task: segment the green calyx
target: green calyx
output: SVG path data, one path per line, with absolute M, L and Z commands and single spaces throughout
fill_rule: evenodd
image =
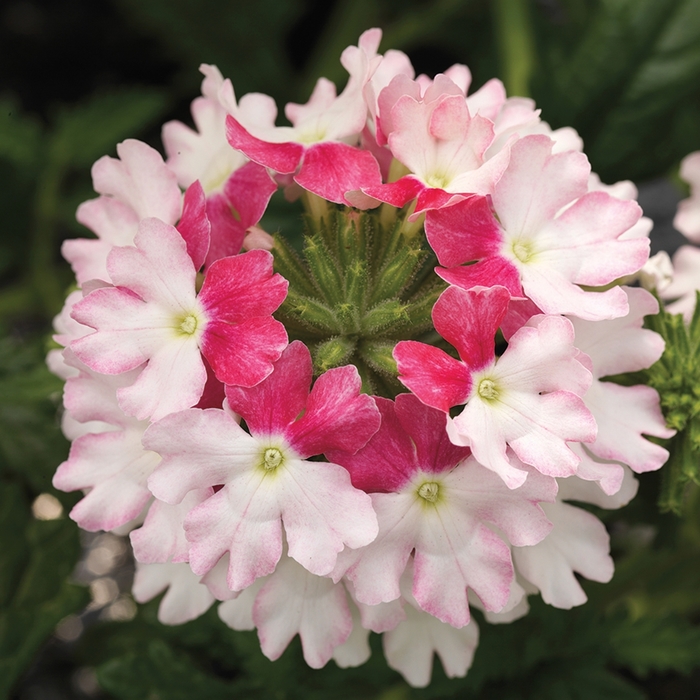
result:
M 652 367 L 645 371 L 626 378 L 632 380 L 624 383 L 647 383 L 659 392 L 662 410 L 668 426 L 676 430 L 677 434 L 663 445 L 670 451 L 669 461 L 662 469 L 662 488 L 659 500 L 660 509 L 681 515 L 689 484 L 700 485 L 700 292 L 696 301 L 695 312 L 690 324 L 686 325 L 681 315 L 671 315 L 662 309 L 658 315 L 646 317 L 646 326 L 660 334 L 666 342 L 664 354 Z
M 275 269 L 290 281 L 288 297 L 275 316 L 285 324 L 291 337 L 305 342 L 311 347 L 316 373 L 345 364 L 355 364 L 363 379 L 363 391 L 393 396 L 403 389 L 396 377 L 396 366 L 391 353 L 397 342 L 404 339 L 421 339 L 432 330 L 431 309 L 445 286 L 433 272 L 435 260 L 422 236 L 408 236 L 401 222 L 395 219 L 384 221 L 380 212 L 361 212 L 345 207 L 330 208 L 322 217 L 308 217 L 301 255 L 280 235 L 275 236 Z

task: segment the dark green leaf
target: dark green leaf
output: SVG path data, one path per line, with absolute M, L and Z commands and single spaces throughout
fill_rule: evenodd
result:
M 50 136 L 49 145 L 51 161 L 64 167 L 89 168 L 96 159 L 106 154 L 113 154 L 116 143 L 126 138 L 135 136 L 163 112 L 165 105 L 164 95 L 158 90 L 134 87 L 118 91 L 93 95 L 90 99 L 78 105 L 59 108 L 54 130 Z
M 654 671 L 677 671 L 685 674 L 700 666 L 700 628 L 677 616 L 665 618 L 645 618 L 616 627 L 611 634 L 610 643 L 614 653 L 616 662 L 631 669 L 636 674 L 643 677 Z
M 109 662 L 98 669 L 98 677 L 103 688 L 121 700 L 142 700 L 146 698 L 169 700 L 191 700 L 195 698 L 205 698 L 209 700 L 230 700 L 235 697 L 232 685 L 205 673 L 196 667 L 186 655 L 176 653 L 162 641 L 154 641 L 149 644 L 146 654 L 130 654 Z
M 556 127 L 571 125 L 579 130 L 594 168 L 608 181 L 626 178 L 639 179 L 663 173 L 685 154 L 700 145 L 697 122 L 687 118 L 688 113 L 696 114 L 700 91 L 700 4 L 693 0 L 599 0 L 584 30 L 574 40 L 556 27 L 550 28 L 547 47 L 543 52 L 543 67 L 533 85 L 534 96 L 543 110 L 543 118 Z M 680 124 L 691 130 L 678 134 Z
M 43 142 L 43 136 L 41 127 L 37 120 L 27 115 L 22 114 L 15 102 L 7 99 L 0 99 L 0 159 L 8 161 L 14 165 L 20 173 L 30 173 L 34 171 L 40 159 Z

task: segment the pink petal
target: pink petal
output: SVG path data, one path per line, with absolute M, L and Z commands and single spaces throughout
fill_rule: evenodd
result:
M 270 168 L 279 173 L 294 173 L 296 170 L 305 150 L 301 144 L 292 142 L 280 143 L 270 143 L 252 136 L 233 116 L 229 115 L 226 118 L 226 132 L 229 143 L 236 149 L 243 152 L 250 160 Z
M 527 471 L 528 476 L 523 485 L 514 490 L 509 489 L 500 477 L 481 465 L 472 457 L 450 475 L 449 486 L 451 497 L 459 501 L 480 520 L 493 524 L 505 535 L 510 543 L 516 546 L 532 545 L 543 540 L 551 532 L 552 526 L 539 504 L 543 502 L 553 502 L 557 494 L 557 483 L 555 479 L 543 475 L 521 463 L 513 455 L 509 455 L 512 462 L 519 468 Z
M 172 505 L 157 500 L 150 506 L 143 525 L 129 534 L 135 557 L 139 562 L 144 563 L 186 562 L 188 558 L 189 544 L 186 539 L 183 524 L 184 519 L 189 511 L 214 493 L 213 489 L 208 488 L 190 491 L 180 504 Z
M 363 191 L 368 195 L 380 201 L 388 203 L 396 207 L 402 207 L 408 202 L 418 196 L 418 194 L 424 190 L 426 186 L 415 177 L 411 175 L 407 175 L 394 182 L 366 187 Z
M 455 627 L 464 627 L 470 619 L 467 597 L 467 587 L 473 589 L 488 610 L 498 611 L 505 606 L 509 598 L 513 571 L 509 549 L 503 540 L 484 525 L 475 523 L 473 517 L 467 517 L 456 509 L 450 508 L 450 515 L 444 519 L 437 517 L 426 519 L 417 545 L 414 566 L 413 595 L 422 610 Z
M 388 665 L 401 673 L 409 684 L 415 687 L 425 687 L 430 683 L 432 671 L 433 657 L 437 653 L 443 665 L 446 675 L 451 678 L 464 676 L 471 665 L 478 640 L 478 628 L 473 619 L 469 624 L 458 629 L 437 619 L 420 609 L 410 590 L 410 582 L 414 573 L 408 569 L 402 581 L 402 591 L 407 601 L 404 607 L 407 618 L 383 636 L 383 646 Z
M 423 512 L 415 493 L 372 493 L 372 501 L 379 523 L 379 531 L 376 539 L 368 546 L 356 552 L 349 552 L 344 566 L 351 564 L 344 575 L 352 582 L 357 600 L 366 605 L 373 606 L 397 600 L 401 594 L 399 582 L 412 552 L 419 538 Z
M 224 193 L 238 214 L 241 222 L 245 229 L 259 222 L 265 211 L 272 195 L 278 189 L 275 181 L 271 178 L 266 169 L 255 163 L 247 163 L 233 173 L 224 186 Z
M 273 572 L 282 554 L 282 533 L 279 507 L 271 493 L 262 483 L 266 476 L 257 470 L 246 470 L 228 481 L 225 487 L 190 512 L 185 521 L 185 530 L 190 543 L 190 564 L 193 571 L 199 575 L 203 575 L 213 568 L 226 552 L 230 553 L 230 563 L 227 581 L 230 591 L 242 591 L 257 579 Z M 260 493 L 261 485 L 265 494 Z
M 243 254 L 218 260 L 209 267 L 199 297 L 203 307 L 207 310 L 208 318 L 215 321 L 223 321 L 230 324 L 239 324 L 257 316 L 267 316 L 273 313 L 286 298 L 288 283 L 281 275 L 273 273 L 273 255 L 266 250 L 254 250 Z
M 475 287 L 489 287 L 498 286 L 505 287 L 513 297 L 523 297 L 523 293 L 519 271 L 512 262 L 501 256 L 495 256 L 469 265 L 450 268 L 435 268 L 435 272 L 443 279 L 450 284 L 465 290 L 471 289 Z
M 493 196 L 494 206 L 504 230 L 516 234 L 538 231 L 544 223 L 552 219 L 561 208 L 587 193 L 590 166 L 585 155 L 575 152 L 569 152 L 552 155 L 551 151 L 554 143 L 547 135 L 530 135 L 520 139 L 512 146 L 509 164 L 495 188 Z
M 201 344 L 202 352 L 211 365 L 218 379 L 227 384 L 250 386 L 259 383 L 273 371 L 274 364 L 288 343 L 288 338 L 283 324 L 268 316 L 260 316 L 236 325 L 217 320 L 209 322 L 202 337 Z
M 446 340 L 456 348 L 462 360 L 471 371 L 479 370 L 494 362 L 495 353 L 495 337 L 499 326 L 507 311 L 511 295 L 505 287 L 497 286 L 486 289 L 476 289 L 467 291 L 451 286 L 440 295 L 433 309 L 432 316 L 436 331 Z
M 556 607 L 566 609 L 583 604 L 587 598 L 575 576 L 574 571 L 591 580 L 607 583 L 612 577 L 614 567 L 609 552 L 609 537 L 602 523 L 590 513 L 563 503 L 545 504 L 543 508 L 554 525 L 552 533 L 542 542 L 532 547 L 514 548 L 513 556 L 518 572 L 539 589 L 545 602 Z
M 452 407 L 466 402 L 472 387 L 471 373 L 465 364 L 454 359 L 438 348 L 414 341 L 400 341 L 394 349 L 393 354 L 399 368 L 399 380 L 417 396 L 422 402 L 446 412 Z
M 178 224 L 177 229 L 187 244 L 187 251 L 192 260 L 195 270 L 199 270 L 202 266 L 206 257 L 209 247 L 211 226 L 206 214 L 206 198 L 200 182 L 196 181 L 186 190 L 184 197 L 182 215 Z
M 262 651 L 271 661 L 279 658 L 297 632 L 301 639 L 304 659 L 311 668 L 322 668 L 332 657 L 334 649 L 347 640 L 353 625 L 343 584 L 335 584 L 329 579 L 312 575 L 289 558 L 285 557 L 257 595 L 253 610 L 253 619 L 257 628 Z
M 212 223 L 212 241 L 206 263 L 208 267 L 216 260 L 239 253 L 247 230 L 260 221 L 272 195 L 278 187 L 265 168 L 256 163 L 249 162 L 234 172 L 225 183 L 223 192 L 211 196 L 207 203 L 207 211 Z
M 77 339 L 71 343 L 71 348 L 79 359 L 92 369 L 105 374 L 118 374 L 132 370 L 144 363 L 157 348 L 162 345 L 163 333 L 162 329 L 152 327 L 156 321 L 154 315 L 144 302 L 126 289 L 108 287 L 94 290 L 74 306 L 71 316 L 80 323 L 101 330 Z
M 139 230 L 134 240 L 135 247 L 120 247 L 113 249 L 108 258 L 107 266 L 112 282 L 119 287 L 124 287 L 137 294 L 146 302 L 156 302 L 176 311 L 183 310 L 190 311 L 194 302 L 196 271 L 187 250 L 187 244 L 175 228 L 157 219 L 143 219 L 139 224 Z
M 379 397 L 375 397 L 375 403 L 381 415 L 381 426 L 364 447 L 355 453 L 336 450 L 327 451 L 326 455 L 329 460 L 345 467 L 349 472 L 354 486 L 366 492 L 390 492 L 399 490 L 413 475 L 417 467 L 415 449 L 410 437 L 397 418 L 392 401 Z M 415 398 L 416 403 L 423 405 Z
M 596 459 L 588 452 L 582 443 L 575 443 L 569 446 L 577 455 L 580 460 L 575 476 L 559 480 L 559 484 L 575 482 L 579 480 L 586 482 L 595 482 L 594 486 L 600 494 L 612 495 L 618 492 L 623 482 L 625 471 L 624 467 L 616 462 L 608 462 Z M 566 500 L 568 496 L 562 495 L 561 499 Z
M 378 531 L 377 519 L 369 496 L 351 485 L 349 474 L 343 467 L 332 463 L 295 460 L 288 464 L 280 475 L 277 496 L 289 547 L 289 555 L 312 573 L 322 576 L 329 574 L 336 565 L 337 554 L 346 546 L 355 549 L 363 546 L 374 540 Z
M 499 254 L 504 236 L 494 216 L 490 197 L 472 196 L 452 206 L 428 212 L 426 216 L 425 230 L 428 241 L 435 252 L 441 265 L 451 267 Z
M 420 213 L 435 209 L 446 208 L 462 201 L 470 196 L 469 194 L 457 194 L 436 188 L 424 188 L 418 195 L 414 212 L 409 219 L 414 221 Z
M 159 152 L 142 142 L 132 139 L 128 139 L 117 145 L 118 159 L 105 156 L 97 161 L 92 168 L 93 186 L 98 193 L 111 195 L 130 206 L 136 214 L 138 219 L 156 217 L 168 224 L 174 224 L 181 212 L 181 196 L 175 175 L 164 162 Z
M 603 459 L 619 461 L 630 466 L 633 471 L 640 473 L 659 469 L 667 460 L 669 455 L 667 450 L 643 437 L 647 435 L 669 439 L 675 432 L 667 428 L 660 406 L 658 393 L 652 388 L 647 386 L 624 387 L 610 382 L 595 381 L 584 399 L 595 417 L 598 424 L 598 433 L 596 441 L 588 447 L 592 453 Z
M 301 187 L 332 202 L 350 204 L 344 195 L 350 191 L 360 190 L 381 184 L 381 175 L 378 164 L 370 152 L 359 149 L 340 142 L 322 142 L 313 145 L 306 151 L 301 169 L 294 179 Z
M 90 531 L 114 529 L 136 517 L 150 498 L 145 479 L 160 461 L 157 455 L 143 450 L 140 441 L 140 431 L 131 429 L 84 435 L 73 442 L 68 460 L 61 465 L 54 476 L 53 483 L 56 488 L 66 491 L 86 489 L 90 492 L 71 510 L 71 517 L 83 528 Z
M 229 404 L 233 410 L 244 418 L 252 434 L 256 436 L 279 435 L 300 415 L 304 408 L 309 394 L 312 378 L 312 364 L 310 352 L 301 341 L 293 341 L 284 351 L 276 362 L 274 371 L 265 379 L 253 387 L 228 386 L 226 392 Z
M 301 457 L 325 453 L 330 450 L 341 450 L 353 453 L 360 449 L 378 429 L 381 421 L 378 409 L 370 396 L 361 393 L 361 379 L 357 370 L 352 364 L 327 371 L 316 380 L 307 401 L 304 415 L 286 430 L 285 434 L 290 444 Z
M 451 469 L 469 456 L 470 452 L 467 448 L 454 445 L 449 439 L 446 431 L 447 417 L 444 412 L 432 408 L 420 403 L 418 398 L 411 394 L 399 394 L 395 400 L 395 413 L 402 428 L 409 435 L 415 446 L 416 454 L 416 463 L 423 471 L 438 473 Z M 393 453 L 388 451 L 387 458 L 394 461 Z M 404 460 L 396 459 L 398 463 Z M 386 490 L 398 490 L 394 488 Z
M 194 338 L 186 337 L 164 345 L 152 354 L 146 366 L 133 384 L 119 389 L 117 393 L 120 407 L 128 414 L 142 420 L 149 418 L 155 421 L 170 413 L 188 408 L 197 404 L 201 397 L 206 383 L 206 372 L 201 354 Z
M 148 479 L 148 487 L 158 499 L 171 504 L 179 504 L 189 491 L 208 488 L 225 483 L 232 475 L 248 468 L 260 456 L 260 445 L 237 424 L 230 415 L 220 409 L 189 409 L 169 415 L 149 426 L 143 436 L 144 447 L 161 455 L 163 461 Z
M 186 563 L 168 564 L 137 564 L 137 568 L 132 591 L 135 599 L 143 604 L 168 588 L 167 592 L 161 601 L 158 612 L 158 619 L 162 624 L 173 625 L 182 624 L 200 616 L 214 603 L 214 598 L 205 586 L 200 583 L 199 577 L 192 572 Z

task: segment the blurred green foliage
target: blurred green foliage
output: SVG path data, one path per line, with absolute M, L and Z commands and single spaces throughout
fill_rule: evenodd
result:
M 50 319 L 60 308 L 72 275 L 58 253 L 63 238 L 85 234 L 74 221 L 75 206 L 92 195 L 89 165 L 127 137 L 143 138 L 157 146 L 157 125 L 170 118 L 188 119 L 187 104 L 197 93 L 199 62 L 215 62 L 232 79 L 238 95 L 263 90 L 283 102 L 306 100 L 318 75 L 344 82 L 338 54 L 369 26 L 384 27 L 383 47 L 406 50 L 420 71 L 436 72 L 457 61 L 469 64 L 477 87 L 496 74 L 513 92 L 531 95 L 552 127 L 573 126 L 583 137 L 594 169 L 608 182 L 667 175 L 687 152 L 700 149 L 700 3 L 695 0 L 342 0 L 326 3 L 308 0 L 236 2 L 229 0 L 115 0 L 107 4 L 128 53 L 133 34 L 155 45 L 175 66 L 156 86 L 116 80 L 95 90 L 99 69 L 78 100 L 45 103 L 41 111 L 29 111 L 16 94 L 0 94 L 0 204 L 4 228 L 0 246 L 0 418 L 0 697 L 18 697 L 23 678 L 61 619 L 84 608 L 88 593 L 68 580 L 81 552 L 76 526 L 65 516 L 77 498 L 53 490 L 50 477 L 68 452 L 57 419 L 61 384 L 43 364 Z M 373 638 L 375 654 L 365 667 L 341 671 L 332 664 L 317 672 L 304 665 L 298 641 L 274 664 L 263 657 L 254 633 L 232 633 L 211 611 L 199 620 L 171 629 L 156 622 L 157 601 L 141 607 L 134 621 L 95 623 L 74 650 L 75 664 L 97 667 L 100 684 L 114 698 L 373 698 L 388 700 L 452 698 L 615 699 L 654 697 L 694 698 L 700 694 L 700 500 L 697 489 L 671 481 L 675 504 L 683 500 L 683 519 L 658 513 L 656 504 L 661 488 L 657 475 L 644 475 L 639 498 L 622 511 L 600 514 L 612 532 L 618 572 L 610 585 L 586 584 L 590 603 L 571 611 L 554 610 L 533 598 L 531 615 L 511 625 L 493 626 L 480 621 L 481 639 L 474 665 L 465 679 L 447 680 L 437 662 L 431 687 L 412 691 L 382 660 L 379 639 Z M 266 226 L 287 235 L 301 227 L 278 195 L 266 217 Z M 56 521 L 38 521 L 30 507 L 40 493 L 50 493 L 63 504 L 64 516 Z M 679 451 L 681 480 L 697 480 L 696 437 L 691 456 Z M 657 535 L 649 545 L 634 534 L 640 526 Z M 686 361 L 697 364 L 696 340 Z M 679 371 L 673 363 L 663 371 Z

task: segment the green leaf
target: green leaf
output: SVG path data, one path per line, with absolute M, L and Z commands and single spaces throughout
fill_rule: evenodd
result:
M 86 589 L 63 582 L 54 596 L 30 607 L 14 607 L 0 612 L 0 698 L 5 698 L 16 680 L 29 666 L 36 653 L 62 619 L 84 607 L 88 603 L 89 596 Z M 48 578 L 54 574 L 48 569 L 43 575 Z
M 162 700 L 192 700 L 199 697 L 208 700 L 230 700 L 236 696 L 233 685 L 205 673 L 194 664 L 186 654 L 174 652 L 165 642 L 159 640 L 149 643 L 146 654 L 129 654 L 106 663 L 98 669 L 98 678 L 103 688 L 120 700 L 142 700 L 146 698 L 162 698 Z
M 50 481 L 57 466 L 66 457 L 66 441 L 58 427 L 56 402 L 63 382 L 48 371 L 41 350 L 37 346 L 23 345 L 9 339 L 0 341 L 0 471 L 12 472 L 27 482 L 37 494 L 46 491 L 53 491 Z
M 686 620 L 677 616 L 658 619 L 650 617 L 645 618 L 619 626 L 613 630 L 610 639 L 615 662 L 628 667 L 637 675 L 645 677 L 652 672 L 662 672 L 675 671 L 686 674 L 700 666 L 700 627 L 692 625 Z
M 546 120 L 555 127 L 574 126 L 583 138 L 594 169 L 600 173 L 605 182 L 626 178 L 640 179 L 662 174 L 686 153 L 700 146 L 700 132 L 686 114 L 697 114 L 697 104 L 700 99 L 700 4 L 693 0 L 600 0 L 590 14 L 584 31 L 574 36 L 554 26 L 548 28 L 542 57 L 543 67 L 533 84 L 533 92 Z M 677 131 L 681 124 L 686 127 L 682 134 Z
M 49 141 L 49 154 L 53 163 L 80 168 L 88 168 L 98 157 L 113 153 L 116 143 L 128 137 L 134 137 L 162 113 L 167 103 L 162 92 L 154 88 L 133 87 L 112 92 L 95 94 L 86 101 L 77 105 L 59 107 L 54 128 Z
M 16 590 L 25 566 L 30 554 L 26 545 L 25 539 L 21 536 L 31 515 L 25 493 L 19 484 L 0 479 L 0 534 L 0 568 L 0 609 L 5 608 Z M 11 533 L 10 537 L 3 533 Z
M 593 665 L 588 658 L 582 658 L 565 665 L 551 664 L 546 669 L 531 677 L 525 697 L 532 700 L 645 700 L 646 696 L 643 692 L 616 674 L 604 668 L 602 663 Z
M 8 161 L 14 165 L 19 172 L 28 174 L 34 172 L 40 159 L 43 145 L 43 136 L 41 126 L 35 118 L 22 114 L 14 101 L 7 99 L 0 99 L 0 158 Z

